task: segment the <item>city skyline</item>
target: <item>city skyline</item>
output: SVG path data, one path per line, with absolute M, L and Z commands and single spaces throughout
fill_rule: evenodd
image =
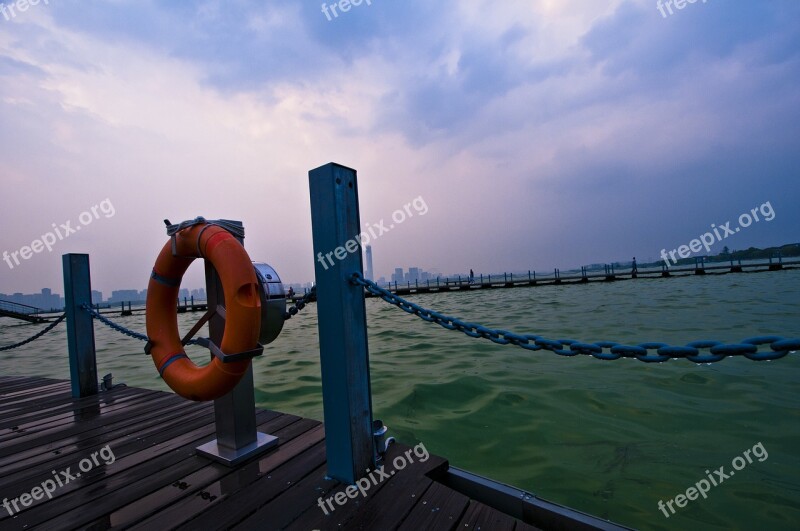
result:
M 437 278 L 454 278 L 468 275 L 469 267 L 462 270 L 443 274 L 439 268 L 432 268 L 428 271 L 417 266 L 393 267 L 388 275 L 376 276 L 372 268 L 373 254 L 371 245 L 365 245 L 364 249 L 364 276 L 381 284 L 423 282 Z M 146 300 L 147 288 L 141 290 L 131 289 L 122 289 L 112 290 L 109 299 L 103 299 L 103 291 L 92 290 L 92 303 L 103 303 L 138 302 Z M 8 294 L 0 293 L 0 299 L 41 308 L 45 308 L 33 302 L 37 297 L 59 296 L 63 307 L 63 299 L 51 288 L 41 288 L 39 293 L 25 294 L 18 292 Z M 596 270 L 612 265 L 617 267 L 630 265 L 635 257 L 631 260 L 615 260 L 607 262 L 594 262 L 567 268 L 558 268 L 564 272 L 577 271 L 584 267 L 590 270 Z M 485 271 L 474 271 L 475 276 L 501 274 L 524 274 L 528 272 L 549 274 L 553 271 L 531 268 Z M 205 300 L 205 288 L 180 288 L 180 299 L 193 297 L 198 300 Z M 290 287 L 297 293 L 302 293 L 311 288 L 314 280 L 303 282 L 282 282 L 287 292 Z M 725 245 L 718 255 L 698 255 L 697 258 L 718 257 L 726 252 L 731 253 L 755 251 L 763 251 L 758 246 L 743 250 L 732 249 Z M 660 258 L 650 257 L 640 257 L 637 261 L 640 267 L 647 264 L 661 264 Z M 781 246 L 798 247 L 800 243 L 794 243 Z

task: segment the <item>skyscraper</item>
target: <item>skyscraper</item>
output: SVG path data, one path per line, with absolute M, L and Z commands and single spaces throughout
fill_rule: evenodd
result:
M 373 260 L 372 253 L 372 245 L 366 245 L 366 278 L 369 280 L 374 280 Z

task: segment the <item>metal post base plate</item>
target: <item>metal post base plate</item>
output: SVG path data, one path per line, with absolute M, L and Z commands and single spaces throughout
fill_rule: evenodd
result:
M 236 450 L 218 445 L 217 438 L 196 448 L 198 455 L 209 458 L 228 466 L 234 466 L 245 460 L 254 456 L 265 452 L 278 444 L 278 437 L 257 432 L 257 441 L 240 449 Z

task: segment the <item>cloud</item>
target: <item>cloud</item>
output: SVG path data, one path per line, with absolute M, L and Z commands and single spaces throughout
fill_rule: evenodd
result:
M 656 253 L 671 242 L 690 240 L 700 228 L 737 214 L 754 202 L 772 200 L 778 214 L 767 235 L 751 231 L 753 242 L 786 243 L 800 220 L 789 204 L 798 197 L 798 29 L 789 22 L 800 8 L 791 3 L 696 4 L 664 20 L 651 1 L 400 2 L 373 0 L 329 22 L 316 4 L 253 1 L 184 3 L 118 1 L 90 4 L 65 2 L 30 11 L 1 27 L 0 43 L 0 176 L 3 188 L 2 248 L 12 250 L 26 244 L 53 223 L 69 219 L 108 196 L 118 214 L 65 243 L 58 252 L 91 252 L 99 265 L 96 284 L 104 290 L 140 287 L 165 236 L 161 220 L 179 221 L 200 215 L 243 219 L 248 229 L 246 244 L 254 257 L 274 262 L 287 281 L 306 281 L 313 277 L 306 171 L 331 160 L 359 169 L 362 219 L 377 222 L 414 197 L 424 196 L 431 213 L 375 243 L 377 273 L 412 265 L 449 271 L 566 267 Z M 60 261 L 55 253 L 0 277 L 0 292 L 58 287 Z M 19 224 L 35 205 L 38 221 Z

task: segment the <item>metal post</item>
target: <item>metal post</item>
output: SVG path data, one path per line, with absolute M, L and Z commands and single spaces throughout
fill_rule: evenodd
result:
M 366 469 L 374 469 L 377 457 L 374 440 L 365 306 L 363 288 L 350 282 L 353 273 L 363 273 L 362 254 L 351 249 L 351 242 L 361 233 L 356 170 L 332 163 L 309 171 L 313 240 L 318 300 L 317 304 L 326 442 L 328 476 L 351 485 L 366 473 Z
M 278 444 L 278 438 L 257 431 L 253 372 L 252 363 L 244 376 L 230 393 L 214 401 L 216 433 L 217 438 L 196 448 L 199 454 L 229 466 L 234 466 L 246 459 L 267 451 Z M 208 322 L 209 338 L 217 345 L 221 345 L 225 324 L 224 316 L 217 312 L 218 307 L 224 307 L 224 294 L 220 278 L 210 261 L 205 261 L 206 287 L 208 310 L 212 315 Z
M 91 305 L 91 289 L 89 255 L 85 254 L 64 254 L 62 258 L 64 282 L 66 321 L 72 396 L 79 398 L 98 394 L 98 388 L 93 317 L 80 307 L 85 304 Z

